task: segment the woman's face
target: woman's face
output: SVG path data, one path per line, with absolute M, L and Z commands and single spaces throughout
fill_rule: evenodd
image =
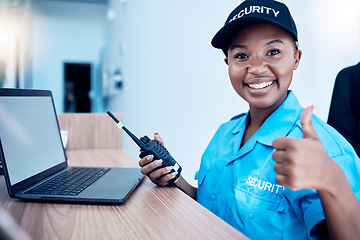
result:
M 250 109 L 257 109 L 270 108 L 274 110 L 284 101 L 287 95 L 287 91 L 292 81 L 293 71 L 297 69 L 301 56 L 301 51 L 295 49 L 295 42 L 291 35 L 282 29 L 271 24 L 263 23 L 257 23 L 243 29 L 233 38 L 228 47 L 228 56 L 224 59 L 228 66 L 229 75 L 232 85 L 235 90 L 243 99 L 249 103 Z

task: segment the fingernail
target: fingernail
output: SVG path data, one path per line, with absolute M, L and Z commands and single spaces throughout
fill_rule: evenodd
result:
M 314 109 L 314 105 L 311 105 L 310 107 L 311 111 L 312 113 Z
M 170 166 L 166 167 L 167 172 L 170 172 L 173 168 L 173 166 Z
M 154 162 L 156 166 L 160 166 L 162 164 L 162 160 L 160 159 L 158 160 L 157 160 Z
M 153 160 L 154 156 L 153 155 L 149 155 L 149 157 L 148 155 L 146 159 L 149 161 Z
M 179 173 L 178 172 L 175 172 L 171 173 L 173 176 L 175 176 Z

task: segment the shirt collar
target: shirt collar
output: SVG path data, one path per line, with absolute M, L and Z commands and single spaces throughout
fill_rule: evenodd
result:
M 272 146 L 273 140 L 279 137 L 283 136 L 287 136 L 290 131 L 293 127 L 296 122 L 300 119 L 300 115 L 302 108 L 298 100 L 293 92 L 289 89 L 287 98 L 283 102 L 265 121 L 253 137 L 257 138 L 256 140 L 261 143 L 265 145 Z M 233 130 L 232 134 L 244 134 L 246 123 L 249 114 L 249 110 L 246 115 L 239 121 L 237 127 Z
M 291 130 L 300 118 L 302 108 L 298 100 L 295 95 L 292 91 L 288 91 L 288 96 L 284 101 L 266 120 L 263 124 L 258 131 L 258 141 L 264 144 L 271 146 L 274 139 L 279 138 L 277 137 L 287 136 Z

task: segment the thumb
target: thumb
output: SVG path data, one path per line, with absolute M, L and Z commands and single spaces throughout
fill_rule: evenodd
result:
M 303 138 L 309 138 L 318 139 L 318 137 L 314 128 L 312 124 L 311 117 L 314 106 L 313 105 L 311 106 L 306 108 L 303 112 L 301 116 L 301 123 L 303 134 Z
M 159 142 L 163 145 L 164 145 L 164 143 L 162 139 L 158 133 L 154 133 L 154 140 L 158 141 Z

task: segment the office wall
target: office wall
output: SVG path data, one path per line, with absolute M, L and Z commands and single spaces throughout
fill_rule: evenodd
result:
M 226 121 L 236 114 L 245 111 L 248 107 L 233 91 L 227 76 L 226 66 L 221 52 L 214 50 L 209 44 L 212 36 L 223 21 L 228 10 L 234 6 L 229 2 L 220 14 L 214 14 L 219 4 L 208 5 L 206 1 L 128 1 L 124 3 L 117 1 L 110 1 L 110 8 L 115 10 L 116 18 L 110 22 L 111 30 L 107 38 L 110 42 L 109 46 L 114 62 L 122 68 L 124 75 L 123 91 L 111 100 L 110 109 L 124 113 L 124 123 L 136 134 L 140 136 L 147 134 L 152 137 L 154 132 L 158 132 L 163 138 L 168 149 L 183 167 L 183 176 L 192 182 L 202 154 L 215 131 L 220 123 Z M 138 155 L 138 147 L 125 136 L 124 141 L 124 147 L 134 155 Z
M 31 6 L 32 46 L 32 88 L 51 89 L 53 93 L 56 107 L 59 113 L 63 111 L 64 84 L 63 69 L 63 65 L 64 61 L 75 62 L 89 62 L 93 63 L 92 75 L 92 88 L 95 96 L 93 104 L 93 110 L 98 111 L 101 107 L 99 91 L 100 65 L 101 54 L 105 45 L 105 34 L 106 14 L 107 8 L 105 4 L 86 3 L 67 1 L 55 1 L 33 0 Z
M 130 0 L 125 1 L 109 0 L 111 19 L 108 23 L 107 40 L 111 66 L 121 68 L 124 75 L 124 88 L 110 100 L 109 110 L 124 113 L 124 123 L 139 136 L 147 134 L 151 136 L 158 131 L 163 138 L 167 147 L 184 169 L 183 176 L 194 185 L 193 177 L 199 165 L 201 156 L 211 138 L 220 124 L 235 115 L 248 110 L 247 104 L 236 95 L 229 81 L 223 54 L 209 45 L 214 34 L 223 24 L 228 14 L 241 1 L 235 0 L 224 1 L 192 0 L 154 0 L 150 1 Z M 287 0 L 286 2 L 290 8 L 299 30 L 300 46 L 303 51 L 303 57 L 299 68 L 295 73 L 292 88 L 304 106 L 314 104 L 316 114 L 326 122 L 335 76 L 342 68 L 360 62 L 360 19 L 357 11 L 360 7 L 359 0 L 345 0 L 340 2 L 335 0 L 299 1 Z M 138 155 L 138 148 L 125 136 L 124 147 L 134 155 Z

